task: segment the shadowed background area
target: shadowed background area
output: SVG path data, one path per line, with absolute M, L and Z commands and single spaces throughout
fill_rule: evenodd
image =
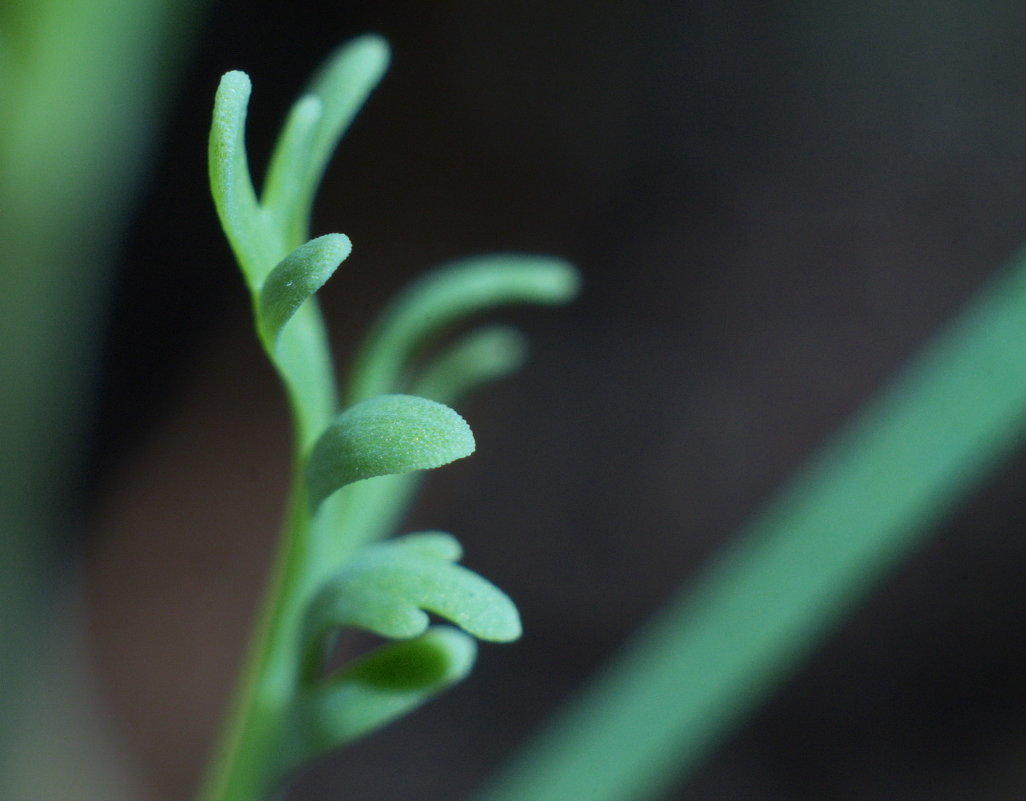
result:
M 1026 236 L 1026 9 L 1016 2 L 862 3 L 650 3 L 294 2 L 290 6 L 229 0 L 211 5 L 124 249 L 109 331 L 92 469 L 88 586 L 93 655 L 106 702 L 155 799 L 183 798 L 192 793 L 217 727 L 268 566 L 288 476 L 288 434 L 282 397 L 251 333 L 242 284 L 216 223 L 205 180 L 206 133 L 217 78 L 235 67 L 252 75 L 249 151 L 258 176 L 284 112 L 312 70 L 336 44 L 367 30 L 384 34 L 394 46 L 393 67 L 341 146 L 317 203 L 315 233 L 345 232 L 355 250 L 321 294 L 341 363 L 387 297 L 421 269 L 451 258 L 495 249 L 555 253 L 580 265 L 586 285 L 570 309 L 507 312 L 532 338 L 532 359 L 523 373 L 474 397 L 463 411 L 477 434 L 478 454 L 434 474 L 404 529 L 442 528 L 460 536 L 468 565 L 506 589 L 521 605 L 526 637 L 513 646 L 485 646 L 472 677 L 428 707 L 317 766 L 296 782 L 289 799 L 462 798 L 684 580 L 1017 249 Z M 1026 788 L 1026 590 L 1023 586 L 1026 460 L 1019 456 L 942 528 L 674 798 L 1010 798 Z

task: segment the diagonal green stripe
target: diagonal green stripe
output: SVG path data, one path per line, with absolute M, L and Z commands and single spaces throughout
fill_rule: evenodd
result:
M 1026 256 L 1020 255 L 1009 270 L 998 277 L 859 415 L 742 531 L 734 544 L 695 583 L 682 591 L 478 796 L 488 801 L 588 799 L 592 801 L 627 801 L 649 797 L 688 776 L 745 715 L 751 712 L 852 609 L 873 586 L 1022 442 L 1026 419 Z

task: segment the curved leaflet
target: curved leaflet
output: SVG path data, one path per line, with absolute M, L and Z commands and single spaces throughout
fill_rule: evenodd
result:
M 382 395 L 354 405 L 338 416 L 316 442 L 307 463 L 306 474 L 310 506 L 314 510 L 334 491 L 350 483 L 368 478 L 437 467 L 471 454 L 476 446 L 469 427 L 459 414 L 439 403 L 411 395 Z
M 305 642 L 309 653 L 318 653 L 335 630 L 345 627 L 358 627 L 389 638 L 403 639 L 418 636 L 427 630 L 429 623 L 427 611 L 444 617 L 478 639 L 499 642 L 515 641 L 521 634 L 520 620 L 515 606 L 506 594 L 475 573 L 455 563 L 461 554 L 459 543 L 450 535 L 438 531 L 414 534 L 364 546 L 320 590 L 308 608 Z
M 473 315 L 504 305 L 519 303 L 550 305 L 565 303 L 577 294 L 579 283 L 577 271 L 568 263 L 558 258 L 523 254 L 496 254 L 462 260 L 434 270 L 403 291 L 384 312 L 361 348 L 351 372 L 347 395 L 351 402 L 404 388 L 409 363 L 419 348 L 443 331 Z
M 263 204 L 275 214 L 291 241 L 301 242 L 306 239 L 314 196 L 335 147 L 387 69 L 390 57 L 389 45 L 380 36 L 366 35 L 353 40 L 338 48 L 327 61 L 296 106 L 270 160 Z
M 260 333 L 269 347 L 275 344 L 283 328 L 303 303 L 325 284 L 343 260 L 347 258 L 352 248 L 350 240 L 344 234 L 330 234 L 314 239 L 295 249 L 271 271 L 259 292 L 259 303 L 257 316 Z
M 260 219 L 260 208 L 250 174 L 245 143 L 245 129 L 248 105 L 252 87 L 248 75 L 240 71 L 230 71 L 222 77 L 216 93 L 208 156 L 211 191 L 222 226 L 249 286 L 253 288 L 258 280 L 257 271 L 266 246 L 267 232 Z
M 473 572 L 455 564 L 463 552 L 456 538 L 441 532 L 422 532 L 363 547 L 322 587 L 307 608 L 303 640 L 305 670 L 301 680 L 303 688 L 293 703 L 290 759 L 301 762 L 377 728 L 418 705 L 467 675 L 474 661 L 477 647 L 473 638 L 500 642 L 518 639 L 522 626 L 515 606 L 505 593 Z M 340 629 L 356 627 L 403 642 L 384 645 L 326 677 L 323 673 L 328 647 Z M 459 625 L 463 632 L 444 626 L 430 627 L 428 611 Z
M 477 647 L 473 638 L 456 629 L 446 626 L 434 626 L 415 639 L 401 641 L 381 647 L 316 685 L 303 689 L 294 702 L 288 728 L 288 736 L 283 748 L 283 770 L 291 769 L 369 733 L 410 712 L 465 677 L 470 672 L 476 659 Z
M 478 387 L 506 376 L 521 368 L 527 357 L 527 338 L 517 330 L 507 326 L 495 325 L 481 327 L 464 335 L 438 354 L 420 372 L 412 387 L 415 394 L 448 404 L 456 403 Z

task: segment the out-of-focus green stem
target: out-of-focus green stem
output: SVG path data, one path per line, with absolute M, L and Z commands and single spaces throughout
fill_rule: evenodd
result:
M 1026 420 L 1026 256 L 1020 255 L 1009 270 L 993 281 L 808 467 L 744 528 L 738 539 L 693 586 L 684 589 L 564 711 L 477 797 L 488 801 L 588 799 L 592 801 L 627 801 L 651 797 L 692 772 L 714 746 L 782 681 L 899 559 L 905 556 L 1023 440 Z
M 160 0 L 12 0 L 0 8 L 0 332 L 0 373 L 4 387 L 0 407 L 0 441 L 5 449 L 0 464 L 3 505 L 0 511 L 0 595 L 5 601 L 0 623 L 0 674 L 5 678 L 0 700 L 0 754 L 17 719 L 18 681 L 39 651 L 55 583 L 60 581 L 80 463 L 81 425 L 91 403 L 89 390 L 114 241 L 136 184 L 170 59 L 184 25 L 200 3 Z

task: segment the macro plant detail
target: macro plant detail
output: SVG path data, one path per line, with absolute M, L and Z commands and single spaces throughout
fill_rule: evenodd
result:
M 519 455 L 586 441 L 559 464 L 539 463 L 535 484 L 557 471 L 603 478 L 546 487 L 522 532 L 559 559 L 582 535 L 590 550 L 553 584 L 519 564 L 550 620 L 525 629 L 536 641 L 505 661 L 509 683 L 477 709 L 494 729 L 482 739 L 472 714 L 443 728 L 475 741 L 449 765 L 422 757 L 456 750 L 432 724 L 410 734 L 417 756 L 385 738 L 348 759 L 336 788 L 311 797 L 457 797 L 488 801 L 616 801 L 708 793 L 718 780 L 747 798 L 766 790 L 795 797 L 965 790 L 970 797 L 1017 797 L 1020 656 L 1014 650 L 1021 540 L 1016 493 L 1026 426 L 1026 251 L 985 281 L 986 262 L 1010 251 L 1024 212 L 1019 189 L 1022 53 L 1015 48 L 1013 3 L 972 10 L 947 5 L 923 19 L 876 9 L 760 15 L 737 26 L 730 14 L 596 12 L 583 29 L 574 8 L 520 8 L 348 6 L 291 15 L 275 40 L 302 47 L 308 29 L 371 25 L 412 44 L 406 108 L 442 146 L 469 144 L 480 170 L 448 170 L 447 158 L 426 158 L 409 192 L 499 179 L 517 212 L 488 203 L 452 227 L 499 223 L 540 230 L 586 260 L 596 290 L 559 346 L 573 364 L 542 425 L 525 425 Z M 169 299 L 199 300 L 207 253 L 189 255 L 191 203 L 157 179 L 147 197 L 144 160 L 174 84 L 170 57 L 204 29 L 197 3 L 13 0 L 0 8 L 0 242 L 4 242 L 3 465 L 0 798 L 183 798 L 200 757 L 194 735 L 209 716 L 208 669 L 223 651 L 221 627 L 190 624 L 235 593 L 209 578 L 226 546 L 204 535 L 229 523 L 207 470 L 239 463 L 237 450 L 159 447 L 169 421 L 145 408 L 163 385 L 138 378 L 163 365 L 160 328 L 170 319 L 177 340 L 188 322 Z M 461 260 L 423 276 L 388 305 L 341 377 L 334 372 L 316 294 L 353 249 L 346 235 L 309 230 L 314 193 L 336 143 L 386 70 L 386 43 L 368 36 L 337 52 L 292 109 L 264 176 L 253 187 L 244 140 L 250 79 L 230 72 L 217 98 L 211 163 L 215 200 L 252 297 L 256 335 L 282 378 L 295 423 L 294 471 L 277 558 L 229 722 L 199 797 L 204 800 L 271 797 L 311 760 L 374 732 L 469 675 L 480 641 L 508 642 L 520 633 L 516 608 L 503 592 L 463 565 L 459 541 L 431 525 L 398 525 L 425 471 L 471 453 L 475 436 L 457 411 L 466 392 L 515 370 L 525 357 L 525 338 L 507 326 L 455 327 L 503 302 L 561 303 L 574 293 L 574 272 L 554 258 L 502 253 Z M 644 584 L 647 599 L 675 561 L 689 578 L 572 697 L 564 689 Z M 558 690 L 560 705 L 521 746 L 508 741 L 535 713 L 522 694 Z M 835 415 L 873 397 L 787 481 L 772 488 Z M 164 221 L 116 258 L 131 209 Z M 99 423 L 103 459 L 86 454 L 92 401 L 111 393 Z M 266 41 L 233 22 L 230 36 L 208 36 L 207 52 Z M 217 409 L 227 370 L 196 385 L 203 409 Z M 160 168 L 186 180 L 179 124 Z M 736 743 L 729 740 L 784 685 L 792 686 Z M 505 175 L 511 153 L 525 145 L 533 164 Z M 924 345 L 887 384 L 878 383 L 922 336 Z M 809 731 L 828 733 L 817 759 L 808 760 Z M 563 609 L 571 582 L 592 603 Z M 694 532 L 718 544 L 700 565 Z M 416 104 L 427 88 L 442 85 L 443 103 Z M 840 671 L 823 672 L 838 653 L 856 654 Z M 408 245 L 431 229 L 407 230 L 390 219 Z M 77 513 L 84 476 L 98 483 Z M 95 616 L 82 644 L 81 607 Z M 120 300 L 104 291 L 131 275 Z M 175 559 L 216 548 L 215 560 Z M 104 348 L 105 328 L 128 347 Z M 761 393 L 772 382 L 787 410 Z M 225 426 L 249 441 L 261 430 Z
M 388 723 L 467 675 L 475 660 L 476 640 L 507 642 L 520 637 L 520 621 L 514 603 L 490 582 L 458 564 L 462 550 L 454 536 L 433 530 L 386 540 L 416 488 L 419 471 L 444 465 L 475 451 L 470 426 L 449 406 L 483 383 L 509 374 L 523 363 L 523 336 L 508 327 L 486 325 L 439 344 L 442 335 L 469 317 L 509 303 L 560 304 L 573 298 L 578 283 L 574 268 L 557 258 L 511 254 L 478 256 L 430 272 L 397 297 L 370 332 L 342 386 L 335 376 L 324 322 L 314 296 L 351 252 L 351 241 L 341 233 L 308 238 L 314 194 L 334 148 L 387 68 L 388 48 L 381 38 L 365 35 L 338 50 L 291 109 L 270 160 L 262 193 L 253 188 L 245 146 L 245 126 L 251 83 L 243 72 L 227 72 L 217 90 L 209 148 L 211 190 L 222 225 L 250 292 L 257 335 L 286 390 L 294 427 L 293 481 L 275 567 L 226 732 L 201 793 L 200 799 L 262 798 L 305 762 Z M 336 640 L 346 629 L 360 629 L 391 641 L 337 669 L 327 669 Z M 428 612 L 456 625 L 431 625 Z

